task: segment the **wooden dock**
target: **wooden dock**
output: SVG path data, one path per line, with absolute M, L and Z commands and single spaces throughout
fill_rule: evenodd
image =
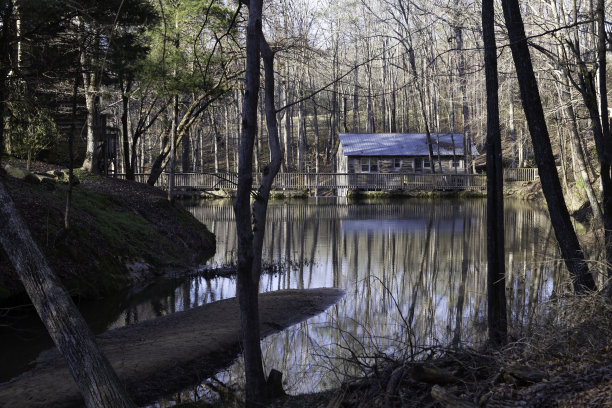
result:
M 395 190 L 438 191 L 486 190 L 486 175 L 480 174 L 448 173 L 304 173 L 288 172 L 277 174 L 274 181 L 273 189 L 282 190 L 309 190 L 326 189 L 343 191 L 359 189 L 366 190 Z M 174 185 L 177 190 L 188 191 L 231 190 L 236 188 L 238 179 L 237 173 L 174 173 Z M 504 169 L 504 177 L 505 181 L 532 181 L 538 178 L 537 169 L 531 168 L 521 169 Z M 163 173 L 156 183 L 156 187 L 167 188 L 169 173 Z M 137 181 L 145 183 L 149 174 L 140 173 L 135 176 Z M 258 186 L 261 182 L 261 173 L 253 174 L 254 186 Z M 125 177 L 122 173 L 116 177 Z

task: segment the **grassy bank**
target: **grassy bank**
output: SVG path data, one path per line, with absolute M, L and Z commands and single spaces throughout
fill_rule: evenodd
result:
M 5 176 L 3 181 L 53 270 L 59 275 L 66 287 L 73 295 L 88 298 L 99 297 L 147 280 L 171 269 L 185 269 L 203 262 L 215 252 L 215 240 L 213 234 L 178 204 L 172 204 L 167 201 L 163 192 L 141 184 L 79 173 L 81 183 L 74 187 L 69 230 L 64 230 L 64 216 L 68 183 L 35 183 Z M 25 301 L 24 291 L 6 255 L 0 252 L 0 304 Z

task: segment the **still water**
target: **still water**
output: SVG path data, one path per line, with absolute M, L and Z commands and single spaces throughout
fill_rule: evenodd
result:
M 483 340 L 486 333 L 486 248 L 485 201 L 480 199 L 462 200 L 419 200 L 354 203 L 320 198 L 307 200 L 272 202 L 269 209 L 263 258 L 268 267 L 261 279 L 261 291 L 268 291 L 291 288 L 337 287 L 346 290 L 346 296 L 336 305 L 319 315 L 264 340 L 262 346 L 267 371 L 274 367 L 284 373 L 286 391 L 292 393 L 316 391 L 334 386 L 346 375 L 359 374 L 360 366 L 348 363 L 342 358 L 352 355 L 367 365 L 378 354 L 407 353 L 417 354 L 429 345 L 474 344 Z M 546 212 L 527 203 L 505 202 L 507 281 L 510 324 L 528 329 L 542 302 L 557 290 L 562 290 L 565 274 Z M 163 280 L 134 295 L 126 293 L 105 301 L 80 306 L 96 333 L 236 295 L 235 279 L 226 277 L 206 279 L 196 274 L 192 278 Z M 217 236 L 216 255 L 203 268 L 224 267 L 236 263 L 236 235 L 231 201 L 206 201 L 187 208 Z M 31 325 L 16 333 L 4 334 L 0 360 L 8 363 L 0 371 L 0 383 L 17 374 L 49 343 Z M 224 382 L 239 382 L 239 362 L 219 375 Z

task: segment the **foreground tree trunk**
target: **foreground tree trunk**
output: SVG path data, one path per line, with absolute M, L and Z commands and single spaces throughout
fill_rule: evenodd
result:
M 505 22 L 508 32 L 512 54 L 517 73 L 522 103 L 530 132 L 536 161 L 551 220 L 562 255 L 571 277 L 576 292 L 581 292 L 586 289 L 593 290 L 597 287 L 589 270 L 568 213 L 556 167 L 539 92 L 528 48 L 518 0 L 502 0 Z
M 489 340 L 492 346 L 499 347 L 507 342 L 507 325 L 505 283 L 504 221 L 502 156 L 498 98 L 498 77 L 494 19 L 494 0 L 483 0 L 482 9 L 482 19 L 487 100 L 487 150 L 486 157 L 487 179 L 487 259 L 488 263 L 487 282 Z
M 247 33 L 247 52 L 246 85 L 242 120 L 243 128 L 241 137 L 237 196 L 234 202 L 238 240 L 238 294 L 241 313 L 241 322 L 243 337 L 243 352 L 245 363 L 246 389 L 246 407 L 261 407 L 274 393 L 282 393 L 281 374 L 273 369 L 267 381 L 264 377 L 260 340 L 258 301 L 259 285 L 268 200 L 274 178 L 280 169 L 282 160 L 274 98 L 274 53 L 267 43 L 261 31 L 262 0 L 250 0 Z M 270 150 L 270 162 L 263 170 L 262 183 L 254 197 L 252 212 L 250 207 L 254 142 L 257 132 L 257 108 L 260 83 L 260 54 L 263 59 L 265 72 L 265 108 Z
M 135 407 L 128 397 L 126 392 L 108 361 L 101 353 L 90 330 L 74 304 L 63 288 L 59 280 L 50 268 L 15 207 L 3 183 L 0 181 L 0 242 L 16 270 L 36 310 L 54 342 L 66 361 L 72 375 L 84 399 L 86 406 L 91 408 L 98 407 L 110 408 Z
M 265 399 L 265 380 L 260 345 L 259 312 L 258 308 L 259 274 L 254 272 L 254 263 L 253 232 L 251 228 L 252 216 L 250 202 L 253 181 L 252 174 L 254 141 L 257 134 L 257 110 L 260 85 L 260 48 L 262 5 L 262 0 L 250 0 L 247 30 L 246 51 L 247 55 L 245 79 L 246 79 L 242 119 L 242 129 L 239 158 L 237 194 L 233 204 L 236 220 L 238 247 L 238 266 L 237 287 L 241 316 L 241 324 L 243 336 L 243 354 L 245 366 L 246 388 L 246 401 L 247 407 L 263 406 Z

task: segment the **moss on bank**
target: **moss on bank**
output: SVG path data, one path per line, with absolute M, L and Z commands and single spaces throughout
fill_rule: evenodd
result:
M 203 262 L 215 252 L 215 236 L 178 204 L 172 204 L 167 201 L 163 192 L 148 186 L 128 181 L 81 175 L 81 184 L 73 188 L 73 204 L 71 208 L 71 227 L 69 231 L 64 230 L 64 214 L 68 185 L 63 183 L 52 185 L 30 183 L 10 177 L 4 177 L 3 181 L 53 270 L 57 273 L 72 295 L 88 298 L 100 297 L 128 287 L 133 284 L 161 274 L 170 267 L 174 269 L 187 269 Z M 0 304 L 19 302 L 26 300 L 24 291 L 5 253 L 0 248 Z

